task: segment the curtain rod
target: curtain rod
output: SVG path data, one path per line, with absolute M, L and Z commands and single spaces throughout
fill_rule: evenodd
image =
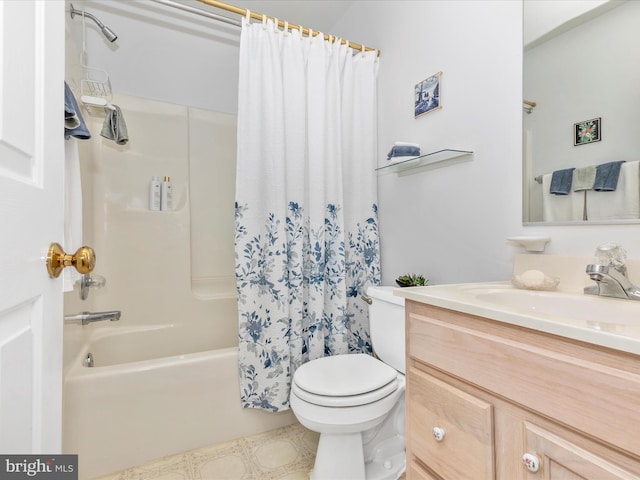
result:
M 263 20 L 263 14 L 251 11 L 215 0 L 197 0 L 202 3 L 240 15 L 246 16 L 249 11 L 251 18 L 261 21 Z M 274 17 L 266 17 L 278 22 L 278 27 L 299 30 L 305 35 L 309 35 L 312 31 L 308 28 L 293 24 L 277 19 Z M 382 53 L 379 50 L 345 40 L 341 42 L 348 44 L 348 46 L 356 50 L 363 51 L 376 51 L 378 56 Z M 324 33 L 324 39 L 329 41 L 332 36 Z M 313 34 L 321 33 L 313 31 Z
M 169 0 L 152 0 L 152 1 L 191 13 L 206 17 L 218 21 L 232 25 L 237 27 L 241 26 L 241 21 L 213 13 L 183 4 L 175 1 Z

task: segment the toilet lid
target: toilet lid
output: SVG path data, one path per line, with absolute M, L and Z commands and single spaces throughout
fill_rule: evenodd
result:
M 391 367 L 367 354 L 348 354 L 320 358 L 302 365 L 294 373 L 293 382 L 301 389 L 311 394 L 333 397 L 342 397 L 360 395 L 375 391 L 389 384 L 397 378 L 398 372 Z

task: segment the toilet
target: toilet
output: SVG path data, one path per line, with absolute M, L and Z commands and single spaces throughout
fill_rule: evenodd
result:
M 294 373 L 290 401 L 292 411 L 303 426 L 320 434 L 314 467 L 310 476 L 311 480 L 396 480 L 405 470 L 405 338 L 404 299 L 392 295 L 393 287 L 369 287 L 365 294 L 372 299 L 369 309 L 371 341 L 375 357 L 365 354 L 336 355 L 313 360 L 299 367 Z

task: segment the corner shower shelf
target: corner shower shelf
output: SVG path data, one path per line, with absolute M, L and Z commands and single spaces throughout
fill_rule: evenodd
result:
M 388 171 L 395 172 L 399 175 L 405 175 L 425 170 L 442 167 L 448 165 L 470 160 L 473 153 L 472 151 L 449 149 L 444 149 L 424 154 L 417 157 L 411 158 L 398 162 L 392 163 L 376 168 L 376 171 L 381 172 Z

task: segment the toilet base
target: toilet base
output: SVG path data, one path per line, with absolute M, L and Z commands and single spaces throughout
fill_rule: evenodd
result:
M 362 437 L 366 474 L 366 480 L 396 480 L 406 471 L 406 460 L 405 447 L 406 443 L 405 430 L 405 402 L 403 393 L 400 399 L 386 418 L 378 427 L 362 433 Z
M 354 434 L 342 435 L 321 434 L 318 446 L 314 468 L 310 475 L 310 480 L 397 480 L 405 471 L 405 452 L 403 446 L 398 449 L 398 444 L 403 442 L 403 437 L 388 438 L 381 447 L 387 450 L 388 455 L 378 456 L 365 462 L 363 451 L 362 436 L 359 432 Z
M 365 467 L 361 432 L 347 434 L 334 434 L 322 433 L 320 437 L 313 470 L 310 475 L 310 480 L 365 480 Z
M 406 471 L 405 462 L 405 453 L 404 451 L 391 457 L 383 462 L 377 461 L 366 463 L 366 471 L 365 476 L 366 480 L 396 480 Z
M 404 391 L 400 399 L 382 422 L 376 426 L 365 431 L 346 434 L 321 433 L 318 445 L 314 469 L 310 475 L 310 480 L 397 480 L 406 470 L 405 443 L 405 414 Z

